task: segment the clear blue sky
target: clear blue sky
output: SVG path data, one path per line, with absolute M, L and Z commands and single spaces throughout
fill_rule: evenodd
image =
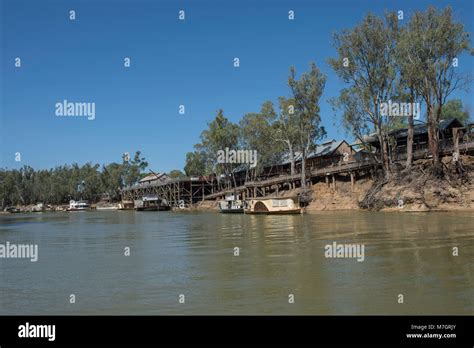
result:
M 26 164 L 38 168 L 47 168 L 66 163 L 99 163 L 120 162 L 122 153 L 141 150 L 155 172 L 183 168 L 186 154 L 199 139 L 199 135 L 220 107 L 232 121 L 238 121 L 245 113 L 259 110 L 262 102 L 290 95 L 286 83 L 290 66 L 295 66 L 298 74 L 307 69 L 311 61 L 315 61 L 328 78 L 321 104 L 323 122 L 328 130 L 328 138 L 348 138 L 334 123 L 333 113 L 326 100 L 338 94 L 343 85 L 327 65 L 327 59 L 336 55 L 330 41 L 332 32 L 355 26 L 370 11 L 380 15 L 386 10 L 403 10 L 407 17 L 414 9 L 424 9 L 430 4 L 440 8 L 450 4 L 453 8 L 456 18 L 464 23 L 468 31 L 473 32 L 473 1 L 378 1 L 370 0 L 278 1 L 157 0 L 79 1 L 22 1 L 0 0 L 1 49 L 0 124 L 0 167 L 17 168 Z M 96 103 L 96 118 L 93 122 L 83 118 L 63 118 L 55 116 L 55 103 L 64 100 Z M 473 71 L 472 57 L 462 56 L 459 68 Z M 454 95 L 472 108 L 468 93 Z M 132 65 L 128 70 L 123 67 L 123 57 L 130 57 Z M 14 68 L 14 57 L 22 57 L 22 68 Z M 186 21 L 178 21 L 178 12 L 182 8 L 186 13 Z M 241 68 L 233 68 L 233 57 L 240 57 Z M 288 21 L 288 10 L 295 10 L 295 21 Z M 179 104 L 185 104 L 186 115 L 178 115 Z M 69 21 L 70 9 L 76 10 L 76 21 Z M 14 152 L 21 152 L 22 162 L 15 162 Z

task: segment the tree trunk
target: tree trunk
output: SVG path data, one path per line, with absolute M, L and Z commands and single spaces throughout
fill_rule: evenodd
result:
M 413 150 L 414 130 L 414 123 L 413 114 L 408 117 L 408 124 L 407 145 L 407 150 L 406 169 L 410 169 L 413 163 Z
M 381 128 L 377 128 L 378 137 L 380 146 L 380 153 L 382 166 L 385 178 L 389 178 L 390 174 L 389 173 L 390 166 L 389 163 L 388 150 L 388 146 L 386 138 L 382 133 L 380 129 Z
M 16 184 L 15 186 L 17 190 L 18 195 L 23 205 L 25 205 L 25 201 L 18 186 Z
M 306 186 L 306 170 L 305 172 L 306 159 L 305 161 L 306 153 L 304 152 L 302 153 L 301 168 L 301 188 L 303 188 L 303 190 Z
M 433 161 L 433 166 L 436 174 L 441 171 L 441 167 L 439 153 L 439 143 L 438 126 L 435 117 L 434 111 L 432 106 L 428 106 L 428 121 L 427 125 L 428 129 L 428 141 L 430 154 L 432 155 Z
M 388 178 L 390 177 L 390 167 L 388 149 L 388 142 L 385 136 L 382 136 L 383 157 L 383 165 L 385 173 L 385 177 Z
M 290 163 L 290 174 L 293 175 L 295 174 L 295 162 L 293 150 L 291 145 L 289 145 Z
M 231 174 L 233 183 L 234 186 L 232 187 L 236 188 L 237 186 L 236 180 L 235 177 L 235 173 L 233 173 Z

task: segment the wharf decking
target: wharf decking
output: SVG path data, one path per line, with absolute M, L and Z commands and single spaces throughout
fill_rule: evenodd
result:
M 223 199 L 226 194 L 240 194 L 243 199 L 255 197 L 262 197 L 274 195 L 278 195 L 281 191 L 293 189 L 301 186 L 301 172 L 293 175 L 282 175 L 271 177 L 265 180 L 247 181 L 243 184 L 236 187 L 221 189 L 216 180 L 171 179 L 165 182 L 149 183 L 127 187 L 122 190 L 122 201 L 132 202 L 147 195 L 156 195 L 165 200 L 172 206 L 176 207 L 183 206 L 190 206 L 202 200 L 208 200 Z M 335 189 L 337 180 L 348 180 L 353 185 L 360 176 L 368 175 L 382 165 L 378 162 L 370 159 L 360 161 L 344 162 L 334 165 L 321 168 L 307 169 L 306 181 L 310 185 L 324 179 L 327 185 Z M 459 144 L 460 153 L 472 153 L 474 149 L 474 140 Z M 414 159 L 430 158 L 426 148 L 414 151 Z M 440 151 L 441 155 L 453 154 L 454 146 L 445 146 Z M 395 161 L 401 162 L 406 159 L 406 154 L 396 155 Z

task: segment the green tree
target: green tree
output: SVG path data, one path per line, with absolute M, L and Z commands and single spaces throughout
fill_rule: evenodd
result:
M 470 121 L 470 117 L 469 113 L 467 109 L 463 108 L 462 100 L 458 99 L 453 99 L 455 100 L 450 100 L 445 103 L 442 108 L 441 119 L 447 119 L 456 118 L 465 125 Z
M 410 62 L 414 74 L 418 75 L 416 87 L 417 91 L 423 98 L 427 108 L 428 141 L 431 154 L 433 158 L 433 165 L 436 173 L 441 173 L 441 166 L 439 152 L 439 142 L 438 125 L 442 117 L 443 107 L 446 103 L 447 99 L 452 92 L 458 89 L 467 90 L 471 79 L 468 74 L 461 73 L 457 67 L 456 61 L 462 53 L 470 50 L 470 34 L 464 30 L 464 25 L 453 20 L 451 7 L 439 11 L 431 6 L 424 12 L 418 11 L 411 17 L 406 29 L 406 39 L 409 44 L 404 51 L 405 58 Z
M 135 184 L 141 179 L 141 175 L 145 170 L 148 166 L 148 162 L 146 161 L 144 157 L 141 157 L 141 152 L 137 150 L 132 160 L 127 160 L 127 158 L 123 157 L 122 181 L 124 186 L 130 186 Z
M 221 108 L 217 113 L 215 119 L 208 124 L 208 128 L 201 133 L 201 143 L 194 145 L 196 149 L 204 152 L 207 159 L 214 169 L 213 171 L 218 174 L 224 174 L 225 178 L 224 183 L 230 186 L 233 184 L 236 185 L 234 176 L 232 174 L 236 164 L 232 163 L 218 163 L 218 157 L 219 151 L 225 151 L 226 148 L 236 150 L 239 146 L 239 140 L 240 130 L 238 126 L 227 119 L 224 115 Z M 233 178 L 230 181 L 229 178 Z
M 186 163 L 184 169 L 186 176 L 192 177 L 193 176 L 201 176 L 209 173 L 208 160 L 206 155 L 204 151 L 195 151 L 193 152 L 188 152 L 186 155 Z
M 175 169 L 175 170 L 170 171 L 168 174 L 169 177 L 172 178 L 184 178 L 185 176 L 185 175 L 182 171 L 178 170 Z
M 414 103 L 421 103 L 421 96 L 416 87 L 421 81 L 415 67 L 406 58 L 406 51 L 410 49 L 411 44 L 408 30 L 405 28 L 401 28 L 396 51 L 396 60 L 397 68 L 399 69 L 400 77 L 397 90 L 398 90 L 398 95 L 394 101 Z M 412 114 L 408 116 L 407 121 L 408 130 L 407 135 L 407 153 L 406 168 L 410 169 L 413 163 L 413 159 L 414 119 L 413 108 L 412 110 Z M 400 128 L 405 125 L 403 121 L 393 126 L 396 128 Z
M 296 72 L 294 68 L 290 68 L 290 75 L 288 79 L 288 84 L 291 90 L 295 104 L 294 115 L 291 116 L 295 118 L 296 131 L 298 135 L 296 139 L 296 150 L 301 153 L 301 185 L 304 189 L 306 185 L 306 160 L 308 155 L 314 148 L 317 141 L 323 138 L 327 134 L 324 128 L 321 124 L 319 101 L 324 89 L 326 81 L 326 77 L 317 67 L 313 62 L 309 71 L 302 74 L 298 81 L 296 77 Z
M 296 174 L 295 161 L 296 154 L 295 153 L 299 136 L 298 129 L 298 120 L 295 116 L 295 100 L 292 98 L 278 97 L 279 109 L 278 116 L 272 126 L 272 131 L 274 142 L 283 144 L 287 151 L 287 157 L 290 162 L 290 174 L 292 175 Z
M 375 131 L 381 148 L 380 156 L 386 178 L 390 175 L 387 135 L 393 121 L 393 117 L 381 115 L 380 108 L 381 103 L 388 102 L 390 98 L 396 94 L 397 79 L 396 62 L 396 46 L 399 32 L 397 16 L 393 13 L 387 13 L 382 19 L 369 13 L 362 22 L 350 30 L 344 30 L 339 33 L 334 34 L 333 41 L 338 54 L 337 58 L 330 58 L 329 63 L 335 72 L 349 87 L 343 89 L 339 97 L 331 100 L 333 107 L 337 110 L 342 110 L 343 123 L 348 130 L 364 144 L 368 133 Z
M 103 166 L 101 175 L 101 179 L 104 192 L 114 201 L 118 200 L 120 197 L 120 191 L 123 186 L 122 179 L 122 165 L 117 163 L 111 163 Z
M 270 101 L 266 101 L 262 105 L 261 109 L 259 113 L 248 113 L 241 119 L 239 123 L 241 131 L 241 139 L 242 145 L 248 149 L 257 151 L 258 160 L 255 168 L 251 169 L 251 179 L 255 180 L 257 176 L 261 173 L 264 167 L 278 162 L 282 157 L 284 150 L 283 144 L 275 140 L 275 128 L 273 125 L 276 119 L 276 114 Z
M 113 163 L 103 166 L 101 171 L 98 164 L 87 163 L 82 166 L 76 164 L 59 166 L 53 169 L 36 171 L 27 165 L 19 169 L 0 169 L 0 206 L 4 208 L 11 205 L 26 205 L 41 202 L 48 204 L 65 204 L 71 199 L 86 199 L 93 202 L 98 201 L 103 193 L 107 193 L 114 201 L 120 199 L 120 190 L 124 185 L 136 183 L 147 165 L 145 159 L 140 157 L 140 152 L 137 152 L 133 160 L 129 162 L 125 160 L 123 164 Z

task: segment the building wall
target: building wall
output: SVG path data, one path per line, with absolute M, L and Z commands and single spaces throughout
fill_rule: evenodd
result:
M 354 156 L 356 152 L 350 147 L 348 143 L 342 142 L 336 150 L 332 154 L 325 156 L 320 156 L 308 159 L 307 161 L 307 165 L 309 169 L 318 169 L 330 166 L 343 164 L 345 162 L 351 162 L 355 160 Z

